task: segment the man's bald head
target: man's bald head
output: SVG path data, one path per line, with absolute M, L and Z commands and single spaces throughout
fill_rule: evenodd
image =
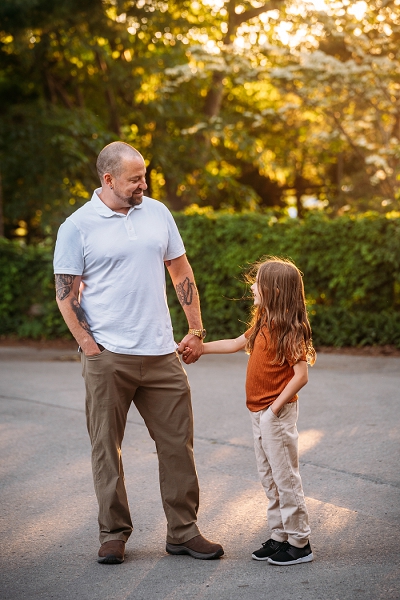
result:
M 134 158 L 139 158 L 144 160 L 140 152 L 128 144 L 123 142 L 113 142 L 102 149 L 98 156 L 96 166 L 99 178 L 102 185 L 103 185 L 103 177 L 105 173 L 110 173 L 115 177 L 119 177 L 123 170 L 124 161 Z

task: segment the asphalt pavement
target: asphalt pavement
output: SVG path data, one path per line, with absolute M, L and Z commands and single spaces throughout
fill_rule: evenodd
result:
M 203 535 L 224 545 L 225 555 L 220 560 L 202 561 L 186 556 L 171 556 L 165 553 L 166 524 L 159 493 L 155 447 L 134 405 L 129 414 L 123 449 L 126 482 L 135 529 L 127 545 L 125 562 L 121 565 L 98 565 L 97 506 L 92 484 L 89 443 L 84 415 L 84 388 L 77 355 L 69 351 L 1 347 L 0 354 L 0 600 L 204 600 L 356 600 L 400 599 L 400 475 L 399 471 L 400 411 L 400 358 L 320 354 L 310 373 L 309 383 L 300 393 L 300 465 L 312 531 L 311 542 L 315 559 L 311 563 L 282 567 L 252 560 L 250 554 L 269 538 L 266 520 L 266 499 L 258 479 L 252 445 L 250 422 L 243 397 L 247 355 L 205 356 L 197 364 L 186 367 L 192 390 L 195 419 L 195 454 L 201 489 L 199 525 Z

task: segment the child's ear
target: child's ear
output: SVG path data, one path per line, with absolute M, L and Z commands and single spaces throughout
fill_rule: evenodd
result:
M 278 287 L 277 286 L 276 291 L 277 295 L 279 295 L 280 291 Z

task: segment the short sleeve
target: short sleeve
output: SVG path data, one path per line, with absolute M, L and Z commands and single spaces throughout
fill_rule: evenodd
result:
M 81 234 L 79 230 L 71 220 L 67 219 L 60 227 L 58 232 L 53 261 L 54 270 L 54 274 L 61 274 L 82 275 L 84 270 L 84 252 Z
M 179 232 L 178 228 L 172 215 L 168 209 L 167 209 L 168 238 L 169 236 L 167 249 L 163 260 L 172 260 L 181 256 L 185 254 L 185 249 L 183 241 Z
M 301 352 L 297 359 L 296 358 L 295 360 L 293 356 L 287 356 L 286 359 L 289 365 L 292 367 L 298 362 L 303 361 L 307 362 L 307 356 L 305 343 L 303 341 L 302 345 Z

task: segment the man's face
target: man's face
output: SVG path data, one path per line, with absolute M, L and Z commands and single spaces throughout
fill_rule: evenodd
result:
M 121 173 L 118 177 L 112 176 L 112 188 L 116 202 L 120 208 L 131 207 L 141 204 L 144 192 L 147 188 L 145 180 L 146 168 L 143 160 L 139 157 L 133 157 L 135 158 L 123 159 L 123 168 Z

